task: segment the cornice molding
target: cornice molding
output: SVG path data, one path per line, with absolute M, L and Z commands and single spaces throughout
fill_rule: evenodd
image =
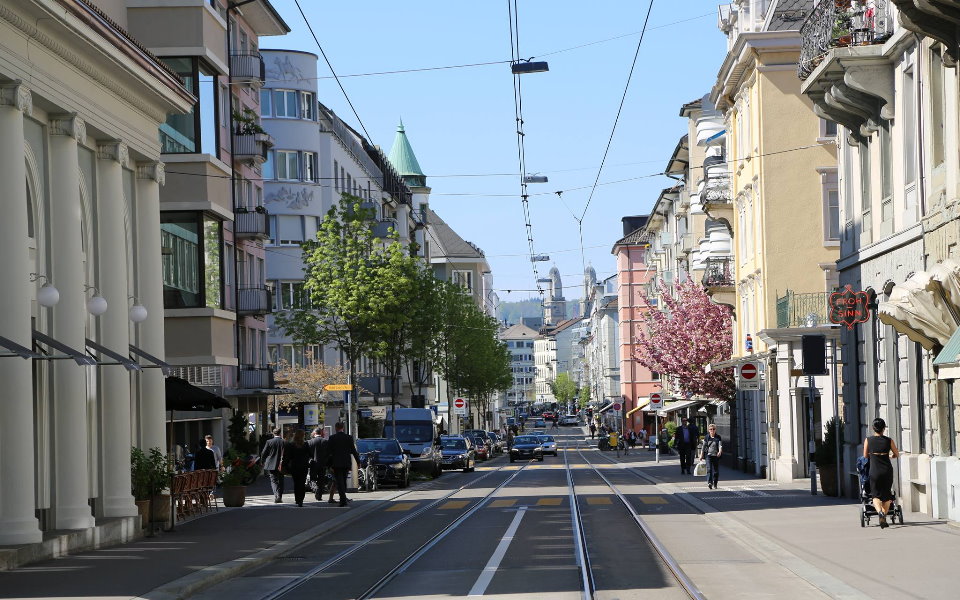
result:
M 0 2 L 0 18 L 7 22 L 50 51 L 100 84 L 115 95 L 149 116 L 157 122 L 163 122 L 166 118 L 166 114 L 142 101 L 136 94 L 130 92 L 127 87 L 122 85 L 88 62 L 82 59 L 74 52 L 62 45 L 57 40 L 27 21 L 7 6 Z
M 32 95 L 31 90 L 18 80 L 12 82 L 0 84 L 0 105 L 6 106 L 10 106 L 22 112 L 27 116 L 32 115 Z M 1 10 L 3 5 L 0 5 Z

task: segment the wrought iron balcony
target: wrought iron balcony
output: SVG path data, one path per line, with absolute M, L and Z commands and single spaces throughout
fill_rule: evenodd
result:
M 265 66 L 262 56 L 258 53 L 233 53 L 230 57 L 230 74 L 234 81 L 238 81 L 255 82 L 262 85 L 265 79 Z
M 828 323 L 829 309 L 829 294 L 825 292 L 819 293 L 805 293 L 797 294 L 788 289 L 785 296 L 778 297 L 776 306 L 777 312 L 777 328 L 802 327 L 807 326 L 808 316 L 815 320 L 817 325 L 822 325 Z
M 234 233 L 237 238 L 269 239 L 269 229 L 268 214 L 265 208 L 261 207 L 257 207 L 252 211 L 245 208 L 239 208 L 235 211 L 234 218 Z
M 396 219 L 386 218 L 387 219 L 382 219 L 376 222 L 374 226 L 374 235 L 379 238 L 387 238 L 390 234 L 390 230 L 392 229 L 399 234 L 399 226 Z
M 263 367 L 239 366 L 237 374 L 237 384 L 239 388 L 246 389 L 275 389 L 274 371 L 272 367 Z
M 735 270 L 733 262 L 733 257 L 722 257 L 718 258 L 707 258 L 705 262 L 705 271 L 702 279 L 702 283 L 705 288 L 713 288 L 734 287 L 735 283 L 734 274 Z
M 801 28 L 802 49 L 798 65 L 798 74 L 801 79 L 808 77 L 831 49 L 839 47 L 881 44 L 893 34 L 893 20 L 888 8 L 888 0 L 875 0 L 874 6 L 866 7 L 867 2 L 852 0 L 819 0 Z
M 270 289 L 265 286 L 250 286 L 246 287 L 240 287 L 238 291 L 237 308 L 236 312 L 241 315 L 264 315 L 272 312 L 272 306 L 271 293 Z
M 242 129 L 233 134 L 233 160 L 248 161 L 261 164 L 266 161 L 268 149 L 273 145 L 272 139 L 267 133 L 251 132 L 247 132 Z

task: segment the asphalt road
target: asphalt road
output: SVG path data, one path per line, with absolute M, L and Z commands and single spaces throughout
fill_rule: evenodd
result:
M 480 464 L 476 473 L 447 472 L 439 479 L 389 503 L 361 519 L 247 575 L 221 583 L 194 597 L 208 599 L 229 597 L 237 600 L 302 597 L 305 593 L 329 600 L 363 598 L 437 598 L 466 597 L 544 599 L 558 600 L 582 598 L 585 586 L 596 599 L 689 598 L 617 495 L 590 463 L 596 463 L 638 514 L 664 511 L 691 512 L 655 491 L 651 485 L 627 472 L 607 468 L 613 463 L 584 441 L 582 428 L 564 428 L 556 436 L 561 446 L 560 456 L 537 461 L 509 464 L 504 456 Z

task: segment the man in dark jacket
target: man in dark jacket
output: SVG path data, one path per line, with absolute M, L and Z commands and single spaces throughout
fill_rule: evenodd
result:
M 318 427 L 313 430 L 311 439 L 308 443 L 310 457 L 310 468 L 309 475 L 315 486 L 315 496 L 318 502 L 322 499 L 323 491 L 325 483 L 325 477 L 327 470 L 327 464 L 326 441 L 323 436 L 323 430 Z
M 281 429 L 278 428 L 273 430 L 273 437 L 268 440 L 264 446 L 260 454 L 260 462 L 263 468 L 268 474 L 276 503 L 280 503 L 284 489 L 284 478 L 281 468 L 283 457 L 284 442 Z
M 326 445 L 327 453 L 330 458 L 334 473 L 334 478 L 340 498 L 339 506 L 343 507 L 348 505 L 346 494 L 346 484 L 347 474 L 352 468 L 351 457 L 356 459 L 359 465 L 360 459 L 353 437 L 344 432 L 344 425 L 341 421 L 335 425 L 336 433 L 330 437 Z
M 680 456 L 681 473 L 691 474 L 693 452 L 696 448 L 699 442 L 699 431 L 696 425 L 689 423 L 687 417 L 681 419 L 681 427 L 677 428 L 674 436 L 675 446 Z

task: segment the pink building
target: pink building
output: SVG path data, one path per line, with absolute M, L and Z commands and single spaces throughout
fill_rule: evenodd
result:
M 645 428 L 648 433 L 654 433 L 655 425 L 652 417 L 646 423 L 644 417 L 647 413 L 636 409 L 646 404 L 650 394 L 662 390 L 659 377 L 634 359 L 637 335 L 645 325 L 647 312 L 656 308 L 648 303 L 648 299 L 656 296 L 647 292 L 656 274 L 655 268 L 646 264 L 646 257 L 649 250 L 646 234 L 642 232 L 646 217 L 628 217 L 623 219 L 625 236 L 614 244 L 612 251 L 617 260 L 618 307 L 619 323 L 621 397 L 624 404 L 624 414 L 629 415 L 624 427 L 636 429 Z

